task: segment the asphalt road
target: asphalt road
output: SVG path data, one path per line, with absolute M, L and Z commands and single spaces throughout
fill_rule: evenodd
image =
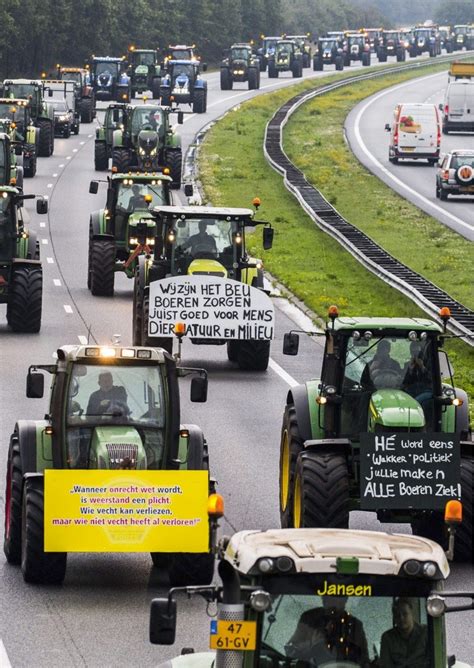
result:
M 67 574 L 63 587 L 37 587 L 24 584 L 19 568 L 10 566 L 0 557 L 0 662 L 2 668 L 10 662 L 13 667 L 126 666 L 152 666 L 178 653 L 184 645 L 206 650 L 209 620 L 202 600 L 180 601 L 179 629 L 175 647 L 158 649 L 148 643 L 148 620 L 150 599 L 167 591 L 167 579 L 152 569 L 149 555 L 74 555 L 69 556 Z M 40 237 L 44 272 L 44 308 L 41 334 L 14 336 L 6 326 L 4 306 L 0 311 L 0 426 L 2 437 L 0 456 L 0 479 L 4 479 L 9 435 L 17 418 L 40 419 L 47 410 L 47 400 L 25 400 L 25 381 L 28 364 L 49 362 L 58 345 L 85 342 L 89 331 L 99 343 L 108 343 L 114 333 L 120 333 L 124 344 L 131 343 L 132 282 L 118 274 L 114 299 L 92 298 L 86 286 L 86 270 L 89 212 L 104 205 L 105 190 L 95 197 L 87 193 L 90 179 L 104 176 L 93 171 L 94 125 L 82 125 L 79 136 L 57 140 L 54 157 L 39 160 L 38 174 L 34 180 L 25 180 L 25 191 L 50 195 L 49 216 L 31 215 L 31 226 Z M 229 367 L 224 348 L 184 346 L 185 363 L 204 366 L 209 372 L 209 397 L 207 405 L 190 404 L 187 399 L 189 385 L 182 383 L 182 421 L 200 424 L 209 442 L 211 469 L 227 502 L 223 533 L 245 528 L 269 528 L 278 526 L 278 465 L 280 424 L 288 385 L 315 375 L 321 363 L 322 344 L 309 339 L 303 340 L 298 358 L 284 358 L 281 353 L 283 333 L 300 321 L 284 300 L 276 299 L 277 337 L 272 346 L 272 361 L 268 372 L 260 374 L 244 373 Z M 201 127 L 233 105 L 255 95 L 239 84 L 234 91 L 220 92 L 217 73 L 209 73 L 208 114 L 187 116 L 181 132 L 185 148 Z M 449 617 L 449 644 L 460 660 L 474 656 L 473 642 L 465 632 L 468 617 L 455 614 Z M 469 568 L 454 566 L 449 582 L 450 589 L 472 587 Z M 353 513 L 351 528 L 381 529 L 373 514 Z M 287 75 L 270 81 L 263 75 L 260 93 L 295 83 Z M 405 526 L 383 526 L 388 529 L 408 531 Z M 4 490 L 2 484 L 0 510 L 3 514 Z M 307 76 L 322 76 L 306 69 Z
M 399 103 L 408 103 L 413 102 L 438 104 L 443 102 L 448 79 L 447 71 L 407 82 L 376 94 L 364 100 L 351 111 L 345 122 L 346 134 L 351 147 L 358 159 L 372 172 L 400 194 L 437 219 L 469 240 L 474 241 L 474 196 L 450 196 L 447 201 L 439 201 L 435 196 L 436 167 L 431 166 L 425 161 L 403 160 L 393 166 L 388 159 L 389 133 L 384 130 L 386 123 L 392 124 L 394 107 Z M 441 137 L 441 152 L 445 153 L 454 149 L 474 149 L 474 133 L 451 133 Z

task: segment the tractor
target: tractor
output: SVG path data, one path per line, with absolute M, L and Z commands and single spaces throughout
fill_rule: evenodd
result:
M 454 50 L 461 50 L 464 48 L 467 50 L 474 48 L 474 27 L 471 25 L 454 25 L 454 38 L 453 42 L 454 46 Z
M 40 132 L 38 128 L 33 125 L 31 119 L 31 112 L 29 100 L 23 99 L 18 99 L 0 98 L 0 126 L 3 126 L 3 131 L 9 135 L 13 150 L 15 155 L 22 156 L 21 160 L 16 159 L 16 163 L 21 162 L 23 173 L 25 177 L 32 177 L 36 174 Z M 19 186 L 18 179 L 16 185 Z M 17 175 L 12 174 L 12 177 Z
M 428 53 L 430 57 L 435 57 L 441 54 L 441 42 L 440 35 L 436 28 L 432 27 L 425 27 L 421 26 L 414 29 L 408 50 L 410 57 L 416 57 L 424 53 Z
M 173 181 L 172 188 L 180 188 L 182 163 L 181 139 L 177 132 L 175 127 L 170 125 L 170 115 L 177 112 L 169 108 L 163 108 L 156 103 L 136 106 L 127 110 L 124 115 L 122 125 L 113 132 L 112 159 L 112 168 L 121 173 L 125 173 L 132 169 L 146 172 L 155 171 L 168 167 Z M 183 112 L 177 110 L 178 124 L 183 124 Z
M 371 49 L 369 40 L 366 34 L 358 32 L 360 33 L 346 33 L 345 37 L 344 60 L 344 66 L 350 66 L 353 61 L 361 61 L 363 66 L 370 66 L 371 62 Z
M 300 35 L 284 35 L 283 38 L 291 40 L 295 42 L 302 55 L 302 64 L 303 68 L 307 68 L 311 66 L 311 33 Z
M 265 292 L 262 265 L 260 261 L 248 256 L 245 244 L 245 228 L 264 224 L 263 246 L 266 251 L 272 247 L 273 230 L 267 222 L 254 220 L 254 213 L 251 209 L 223 208 L 197 206 L 159 206 L 152 211 L 158 225 L 153 258 L 149 260 L 140 255 L 135 276 L 133 320 L 133 339 L 135 344 L 160 346 L 172 353 L 175 323 L 186 326 L 186 333 L 195 345 L 226 345 L 228 358 L 242 369 L 264 371 L 268 366 L 272 333 L 260 323 L 268 317 L 267 325 L 271 324 L 273 309 L 271 301 Z M 160 300 L 170 307 L 157 315 L 165 320 L 152 331 L 150 312 L 158 302 L 151 297 L 154 290 L 182 290 L 176 286 L 184 281 L 193 290 L 208 290 L 209 294 L 230 295 L 247 293 L 245 299 L 238 297 L 208 302 L 203 298 L 203 309 L 209 312 L 203 315 L 204 327 L 195 324 L 194 316 L 199 319 L 200 302 L 191 301 L 195 308 L 179 309 L 180 302 Z M 254 319 L 253 325 L 236 328 L 237 306 L 246 306 Z M 208 279 L 222 285 L 209 288 L 200 288 Z M 251 296 L 259 301 L 258 312 L 252 309 Z M 218 317 L 223 325 L 210 325 Z M 189 186 L 185 186 L 185 194 L 189 195 Z M 187 315 L 193 324 L 187 324 Z M 214 308 L 220 312 L 215 316 Z M 175 314 L 173 304 L 177 309 Z
M 72 67 L 65 67 L 57 66 L 57 79 L 63 80 L 74 81 L 76 85 L 76 93 L 80 114 L 80 119 L 82 123 L 91 123 L 96 116 L 95 105 L 95 98 L 94 91 L 90 83 L 90 79 L 89 70 L 84 68 Z
M 66 573 L 67 553 L 45 551 L 44 539 L 45 515 L 45 472 L 49 469 L 69 471 L 90 470 L 116 470 L 129 484 L 140 471 L 208 470 L 209 464 L 207 444 L 201 429 L 195 425 L 180 425 L 179 376 L 198 375 L 191 380 L 191 401 L 207 401 L 207 373 L 203 370 L 178 367 L 175 360 L 161 350 L 139 347 L 103 346 L 93 344 L 82 346 L 68 345 L 58 348 L 55 363 L 29 366 L 26 393 L 28 398 L 43 398 L 45 373 L 52 375 L 49 409 L 44 420 L 18 420 L 11 435 L 8 453 L 5 511 L 4 550 L 8 563 L 20 565 L 25 582 L 40 584 L 62 583 Z M 171 586 L 211 583 L 214 571 L 213 551 L 166 553 L 166 546 L 158 543 L 151 555 L 155 567 L 167 565 Z M 209 546 L 215 545 L 216 515 L 209 514 Z M 111 391 L 100 401 L 96 394 L 106 386 Z M 208 476 L 209 493 L 214 495 L 214 480 Z
M 186 587 L 170 590 L 167 597 L 152 599 L 148 634 L 152 644 L 172 646 L 176 641 L 177 601 L 199 595 L 207 602 L 207 612 L 210 616 L 209 652 L 195 652 L 193 648 L 182 649 L 182 655 L 159 664 L 159 668 L 210 668 L 214 667 L 253 668 L 271 667 L 300 668 L 356 668 L 374 666 L 412 666 L 468 668 L 467 664 L 447 655 L 444 613 L 473 609 L 473 591 L 443 591 L 450 571 L 447 557 L 439 545 L 416 536 L 357 530 L 299 528 L 258 531 L 240 531 L 220 541 L 218 570 L 221 582 L 212 586 Z M 410 618 L 409 630 L 415 632 L 409 656 L 397 627 L 402 616 Z M 446 508 L 446 518 L 453 536 L 459 518 L 455 515 L 460 507 Z M 398 661 L 400 656 L 408 656 L 408 662 Z
M 122 127 L 125 127 L 128 115 L 131 113 L 132 109 L 131 105 L 124 103 L 111 103 L 105 111 L 103 124 L 99 124 L 96 130 L 96 134 L 94 150 L 94 163 L 96 171 L 104 171 L 108 169 L 109 158 L 112 158 L 113 140 L 114 132 Z
M 267 36 L 261 35 L 262 45 L 256 52 L 258 58 L 260 62 L 260 71 L 264 73 L 267 69 L 269 58 L 274 56 L 276 44 L 281 38 L 280 36 Z
M 147 49 L 138 49 L 134 46 L 130 46 L 128 52 L 128 63 L 127 72 L 130 78 L 131 84 L 131 96 L 134 97 L 138 94 L 142 94 L 147 91 L 151 91 L 153 99 L 159 99 L 161 78 L 161 67 L 159 63 L 157 50 Z
M 454 386 L 451 366 L 442 345 L 447 337 L 445 326 L 450 317 L 449 309 L 442 309 L 441 314 L 444 324 L 422 318 L 390 318 L 340 317 L 334 305 L 329 311 L 329 323 L 322 335 L 326 341 L 322 368 L 319 377 L 289 390 L 283 417 L 280 447 L 280 514 L 282 527 L 348 527 L 350 510 L 374 510 L 380 522 L 409 522 L 414 533 L 430 538 L 443 545 L 445 541 L 442 513 L 443 502 L 460 496 L 467 513 L 458 533 L 456 558 L 460 560 L 472 558 L 472 503 L 473 443 L 469 422 L 467 393 Z M 299 338 L 297 333 L 291 332 L 284 337 L 284 354 L 297 355 Z M 447 468 L 431 470 L 434 462 L 446 462 Z M 451 484 L 439 482 L 451 478 Z
M 344 45 L 342 40 L 334 37 L 324 37 L 318 39 L 313 57 L 313 71 L 323 71 L 325 65 L 335 65 L 336 71 L 342 71 L 344 68 Z
M 453 53 L 454 48 L 454 34 L 452 28 L 449 26 L 439 26 L 440 41 L 441 49 L 445 49 L 447 54 Z
M 25 195 L 16 187 L 4 185 L 0 187 L 0 303 L 7 304 L 7 323 L 14 332 L 36 333 L 40 330 L 42 306 L 42 271 L 39 244 L 36 239 L 36 234 L 27 230 L 24 223 L 25 215 L 22 208 L 24 200 L 35 198 L 35 195 Z M 46 214 L 48 208 L 46 200 L 40 198 L 37 202 L 37 214 Z M 0 144 L 4 161 L 9 159 L 9 148 L 4 140 Z
M 171 177 L 163 174 L 143 173 L 121 174 L 115 173 L 108 178 L 107 199 L 104 208 L 93 212 L 90 217 L 89 230 L 88 277 L 87 284 L 93 295 L 104 296 L 112 296 L 114 291 L 115 272 L 124 272 L 129 279 L 134 277 L 138 264 L 138 257 L 143 254 L 151 255 L 156 235 L 156 222 L 148 208 L 164 204 L 171 204 Z M 93 194 L 98 193 L 99 181 L 91 181 L 89 192 Z
M 166 74 L 162 77 L 160 90 L 161 104 L 165 106 L 185 104 L 192 105 L 192 113 L 205 113 L 207 109 L 207 82 L 199 74 L 200 66 L 198 61 L 178 60 L 168 60 L 167 65 Z
M 3 96 L 12 100 L 23 99 L 28 100 L 29 106 L 29 116 L 32 124 L 39 129 L 38 150 L 38 157 L 48 157 L 52 155 L 54 150 L 54 110 L 52 104 L 46 101 L 43 95 L 43 91 L 41 81 L 22 79 L 16 79 L 14 80 L 4 80 L 3 85 Z
M 21 146 L 15 145 L 14 138 L 16 129 L 11 118 L 2 118 L 0 112 L 0 186 L 10 185 L 15 186 L 19 189 L 22 188 L 23 168 L 20 164 L 17 155 L 21 155 Z
M 207 63 L 201 63 L 201 57 L 197 55 L 195 45 L 177 45 L 169 45 L 168 50 L 162 65 L 162 69 L 166 70 L 169 61 L 183 60 L 186 61 L 192 61 L 199 64 L 199 68 L 205 73 L 207 70 Z
M 406 51 L 404 43 L 401 37 L 400 31 L 389 30 L 391 31 L 382 30 L 380 35 L 378 48 L 377 49 L 377 57 L 380 62 L 387 62 L 387 57 L 396 57 L 397 62 L 404 62 L 406 59 Z
M 131 97 L 131 86 L 130 79 L 125 70 L 126 63 L 124 58 L 112 57 L 99 57 L 93 56 L 90 60 L 90 81 L 95 98 L 95 100 L 115 101 L 125 103 L 130 101 Z
M 269 78 L 278 78 L 280 72 L 291 72 L 294 79 L 302 76 L 303 64 L 302 55 L 294 41 L 290 40 L 280 39 L 275 43 L 275 50 L 273 54 L 268 56 L 268 74 Z
M 254 90 L 260 88 L 260 70 L 258 58 L 253 54 L 251 45 L 246 43 L 236 43 L 228 50 L 224 51 L 224 57 L 221 63 L 220 72 L 220 84 L 221 90 L 232 90 L 234 82 L 248 82 L 248 90 Z

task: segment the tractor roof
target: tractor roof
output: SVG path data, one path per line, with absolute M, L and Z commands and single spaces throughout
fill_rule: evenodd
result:
M 69 73 L 76 72 L 85 73 L 88 71 L 84 68 L 76 67 L 61 67 L 60 70 L 62 72 Z
M 130 53 L 156 53 L 156 50 L 154 49 L 132 48 L 134 49 L 130 49 Z
M 66 345 L 59 348 L 57 352 L 58 360 L 69 362 L 84 361 L 93 361 L 99 359 L 105 363 L 124 362 L 129 363 L 133 358 L 139 362 L 148 361 L 152 361 L 160 363 L 164 362 L 164 356 L 161 349 L 153 348 L 113 345 L 100 345 L 93 344 L 85 346 L 71 345 Z
M 104 61 L 111 62 L 122 62 L 124 61 L 124 57 L 112 57 L 106 56 L 102 57 L 98 56 L 93 56 L 92 59 L 95 62 L 100 62 Z
M 402 565 L 409 560 L 416 560 L 420 562 L 434 562 L 445 579 L 449 573 L 449 566 L 443 549 L 434 542 L 417 536 L 357 530 L 325 529 L 281 529 L 264 531 L 241 531 L 233 535 L 223 556 L 241 573 L 248 573 L 253 570 L 257 561 L 262 558 L 276 558 L 286 556 L 292 558 L 297 573 L 336 573 L 336 558 L 357 558 L 359 562 L 359 574 L 399 575 Z
M 234 48 L 246 48 L 250 49 L 252 48 L 251 44 L 247 43 L 235 43 L 231 45 L 231 49 Z
M 17 105 L 21 107 L 25 107 L 29 106 L 30 102 L 28 99 L 22 98 L 8 98 L 0 97 L 0 103 L 16 104 Z
M 333 327 L 337 330 L 354 330 L 358 329 L 383 330 L 391 329 L 400 330 L 416 330 L 431 331 L 439 333 L 443 331 L 441 325 L 431 320 L 420 318 L 403 318 L 371 317 L 340 317 L 335 319 Z
M 154 212 L 158 214 L 163 213 L 170 215 L 173 214 L 177 217 L 182 216 L 197 218 L 203 218 L 207 217 L 211 218 L 216 217 L 225 217 L 229 216 L 234 217 L 253 217 L 254 213 L 252 209 L 242 208 L 219 207 L 197 206 L 159 206 L 154 208 Z
M 14 84 L 25 84 L 38 85 L 41 81 L 42 80 L 23 79 L 20 78 L 16 79 L 5 79 L 3 82 L 4 86 L 6 83 L 7 85 Z
M 188 58 L 187 60 L 183 59 L 175 60 L 173 59 L 168 61 L 168 65 L 182 64 L 191 65 L 199 65 L 201 62 L 195 59 L 189 60 Z
M 128 179 L 134 182 L 140 183 L 141 182 L 146 182 L 156 180 L 168 181 L 171 182 L 173 178 L 160 172 L 142 173 L 144 172 L 128 172 L 126 173 L 114 173 L 110 176 L 113 181 L 118 180 Z

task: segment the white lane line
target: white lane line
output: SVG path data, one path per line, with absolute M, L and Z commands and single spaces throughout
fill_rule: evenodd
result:
M 46 245 L 50 242 L 47 241 L 49 240 L 44 238 L 42 240 L 41 238 L 41 243 L 45 245 Z
M 290 387 L 294 387 L 300 384 L 290 375 L 276 362 L 270 358 L 269 363 L 269 367 L 283 379 L 283 381 L 287 383 Z
M 84 145 L 85 143 L 86 142 L 82 141 L 81 140 L 80 145 Z
M 87 337 L 83 335 L 78 335 L 79 342 L 83 345 L 87 345 L 88 341 Z
M 413 84 L 413 80 L 383 91 L 367 102 L 359 111 L 354 123 L 354 132 L 358 143 L 361 149 L 371 162 L 389 178 L 400 187 L 404 189 L 439 213 L 442 214 L 457 224 L 472 231 L 473 227 L 467 223 L 436 204 L 409 186 L 396 176 L 387 168 L 369 151 L 360 133 L 360 122 L 362 116 L 372 104 L 382 97 L 391 93 L 396 90 Z M 415 80 L 418 82 L 427 80 L 436 76 L 440 76 L 439 74 L 435 74 Z
M 61 164 L 57 167 L 60 168 L 64 168 L 64 164 Z
M 55 286 L 60 287 L 61 287 L 62 284 L 61 283 L 60 279 L 53 279 L 53 282 Z
M 4 645 L 3 641 L 0 638 L 0 664 L 1 668 L 12 668 L 9 658 Z
M 54 259 L 51 257 L 47 257 L 47 263 L 52 264 L 54 264 Z
M 73 152 L 77 152 L 78 150 L 79 149 L 75 148 L 74 147 Z
M 67 160 L 71 160 L 71 156 L 67 156 L 66 159 Z
M 73 310 L 71 306 L 67 304 L 65 305 L 63 305 L 65 312 L 71 314 L 73 313 Z
M 90 134 L 89 133 L 88 138 L 92 138 L 93 136 L 94 135 Z
M 39 225 L 41 228 L 45 228 L 46 227 L 46 223 L 44 222 L 40 222 Z
M 48 183 L 47 186 L 47 188 L 51 188 L 53 187 L 53 183 Z
M 55 178 L 58 176 L 58 173 L 53 173 L 52 177 Z

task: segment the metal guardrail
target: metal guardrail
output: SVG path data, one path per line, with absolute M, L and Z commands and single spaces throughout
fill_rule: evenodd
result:
M 305 102 L 350 84 L 408 70 L 418 69 L 453 60 L 453 55 L 436 59 L 436 63 L 432 60 L 370 72 L 337 81 L 308 92 L 303 92 L 293 97 L 278 109 L 266 126 L 264 142 L 264 152 L 267 160 L 274 169 L 283 175 L 285 187 L 296 197 L 303 208 L 321 229 L 332 236 L 365 267 L 384 281 L 407 296 L 432 317 L 437 317 L 441 307 L 450 307 L 452 317 L 448 324 L 449 330 L 474 347 L 474 312 L 453 298 L 440 288 L 396 259 L 360 230 L 344 219 L 316 188 L 307 181 L 303 173 L 290 161 L 283 148 L 283 129 L 290 116 Z

